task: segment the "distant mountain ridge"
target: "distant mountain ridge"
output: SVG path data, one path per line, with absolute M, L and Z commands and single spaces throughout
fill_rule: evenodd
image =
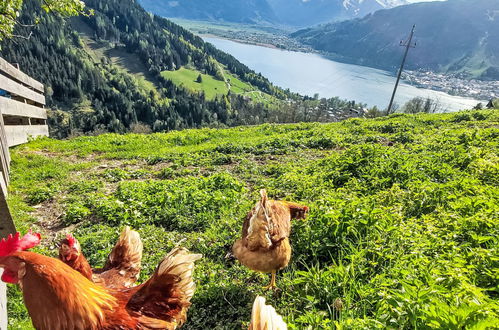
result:
M 375 0 L 310 0 L 306 1 L 300 0 L 268 0 L 281 23 L 294 26 L 301 27 L 310 26 L 331 21 L 343 20 L 357 17 L 361 17 L 367 14 L 386 7 Z
M 156 0 L 139 0 L 142 6 L 147 10 L 164 17 L 174 17 L 187 19 L 244 23 L 257 23 L 280 24 L 298 27 L 304 27 L 332 21 L 361 17 L 377 10 L 407 4 L 407 0 L 234 0 L 230 1 L 218 0 L 192 0 L 188 1 Z
M 235 0 L 231 1 L 221 0 L 212 0 L 208 1 L 204 0 L 177 1 L 165 0 L 139 0 L 139 3 L 147 10 L 163 17 L 174 17 L 199 20 L 222 21 L 246 23 L 273 22 L 278 20 L 267 0 Z
M 425 2 L 379 11 L 360 19 L 328 24 L 295 32 L 292 37 L 319 50 L 328 52 L 337 59 L 380 68 L 393 70 L 399 65 L 402 53 L 399 41 L 406 38 L 413 24 L 417 25 L 415 39 L 418 47 L 411 49 L 407 62 L 407 69 L 427 69 L 440 72 L 462 72 L 468 75 L 485 79 L 499 79 L 499 0 L 453 0 L 441 2 Z

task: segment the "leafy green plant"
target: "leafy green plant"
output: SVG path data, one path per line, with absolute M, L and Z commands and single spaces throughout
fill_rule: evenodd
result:
M 91 212 L 86 206 L 79 202 L 74 202 L 68 205 L 67 205 L 65 209 L 64 220 L 66 224 L 71 224 L 80 222 L 89 216 L 90 216 Z
M 57 192 L 54 188 L 46 186 L 39 186 L 41 187 L 36 187 L 31 189 L 27 192 L 26 202 L 31 205 L 36 205 L 46 201 L 48 201 L 53 198 L 56 194 Z

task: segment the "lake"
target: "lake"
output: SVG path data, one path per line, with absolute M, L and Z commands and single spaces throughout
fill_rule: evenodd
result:
M 304 95 L 313 96 L 316 92 L 322 97 L 332 97 L 337 96 L 343 99 L 352 100 L 385 109 L 388 105 L 396 78 L 393 74 L 385 71 L 362 66 L 342 63 L 333 61 L 317 54 L 288 51 L 272 48 L 235 42 L 230 40 L 210 37 L 203 37 L 204 40 L 211 43 L 219 49 L 232 55 L 253 70 L 260 73 L 276 85 Z M 467 98 L 454 96 L 441 92 L 415 87 L 401 81 L 398 88 L 395 102 L 400 105 L 417 96 L 437 99 L 442 106 L 443 110 L 452 111 L 473 108 L 479 101 Z

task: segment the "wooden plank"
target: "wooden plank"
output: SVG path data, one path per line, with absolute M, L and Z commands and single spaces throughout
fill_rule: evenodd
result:
M 0 238 L 8 237 L 8 234 L 15 233 L 16 231 L 7 203 L 6 199 L 7 195 L 7 188 L 2 176 L 0 176 Z M 3 282 L 0 281 L 0 329 L 7 329 L 7 306 L 6 287 Z M 0 270 L 0 277 L 3 271 L 4 270 Z
M 2 177 L 4 181 L 6 186 L 9 184 L 10 180 L 9 176 L 10 170 L 10 155 L 8 152 L 8 145 L 6 140 L 1 142 L 1 148 L 4 150 L 1 150 L 0 155 L 0 165 L 1 175 L 0 177 Z
M 6 185 L 8 185 L 10 180 L 9 178 L 9 174 L 10 170 L 8 161 L 5 157 L 4 153 L 3 152 L 0 156 L 0 168 L 2 175 L 4 181 Z M 7 146 L 6 142 L 4 145 L 2 142 L 2 148 L 3 148 Z
M 49 136 L 48 125 L 19 125 L 15 126 L 7 125 L 3 127 L 5 127 L 5 131 L 7 139 L 7 143 L 9 147 L 15 146 L 20 144 L 27 143 L 30 136 L 32 137 L 45 136 Z
M 45 105 L 45 96 L 34 91 L 10 79 L 5 76 L 0 74 L 0 88 L 13 94 L 18 95 L 26 99 L 31 100 L 40 104 Z
M 44 93 L 44 85 L 36 80 L 19 70 L 4 59 L 0 57 L 0 72 L 3 72 L 18 81 L 33 88 L 39 92 Z
M 8 185 L 10 180 L 9 178 L 10 168 L 10 156 L 8 148 L 8 144 L 7 141 L 2 139 L 0 144 L 2 149 L 0 153 L 0 170 L 2 173 L 2 175 L 6 185 Z
M 3 200 L 6 200 L 8 194 L 8 190 L 6 182 L 4 181 L 2 177 L 0 177 L 0 202 L 3 198 Z M 0 226 L 1 228 L 1 224 Z
M 0 329 L 7 329 L 7 304 L 6 289 L 6 285 L 1 280 L 0 283 Z M 2 275 L 3 271 L 4 270 L 0 269 L 0 276 Z
M 4 97 L 0 97 L 0 112 L 4 115 L 18 116 L 34 118 L 41 119 L 47 119 L 47 113 L 46 109 L 39 107 L 20 102 Z
M 2 176 L 0 176 L 0 239 L 8 236 L 8 234 L 12 234 L 16 232 L 12 217 L 6 200 L 7 194 L 7 187 L 4 181 Z M 7 329 L 7 306 L 6 287 L 3 282 L 0 281 L 0 329 Z M 0 269 L 0 277 L 3 271 Z
M 15 227 L 7 202 L 7 187 L 2 177 L 0 175 L 0 237 L 5 237 L 11 233 L 15 233 Z
M 7 163 L 8 170 L 10 170 L 10 152 L 9 152 L 7 140 L 5 132 L 4 125 L 3 117 L 1 113 L 2 107 L 0 107 L 0 152 L 3 156 L 5 159 Z

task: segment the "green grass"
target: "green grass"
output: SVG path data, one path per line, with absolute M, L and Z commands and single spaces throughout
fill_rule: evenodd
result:
M 395 115 L 371 120 L 353 119 L 341 123 L 323 124 L 311 123 L 177 131 L 165 134 L 125 135 L 108 134 L 61 141 L 42 139 L 12 149 L 12 175 L 9 200 L 18 228 L 34 227 L 45 233 L 45 245 L 40 251 L 54 255 L 54 245 L 69 229 L 78 237 L 91 264 L 102 265 L 123 226 L 130 225 L 141 233 L 145 248 L 141 280 L 147 279 L 163 256 L 179 242 L 186 248 L 204 255 L 195 270 L 196 290 L 184 329 L 239 329 L 247 326 L 252 302 L 256 295 L 264 295 L 285 319 L 291 329 L 488 329 L 498 325 L 499 269 L 499 110 L 428 115 Z M 266 188 L 271 197 L 304 203 L 312 209 L 307 220 L 294 222 L 291 239 L 293 253 L 290 265 L 278 274 L 279 292 L 262 291 L 269 278 L 226 258 L 232 244 L 239 237 L 244 217 L 258 197 L 260 188 Z M 28 318 L 17 290 L 10 288 L 9 293 L 10 324 L 13 329 L 25 329 Z
M 178 70 L 174 71 L 164 71 L 161 73 L 162 77 L 170 80 L 177 85 L 182 86 L 192 91 L 199 92 L 204 91 L 205 95 L 207 99 L 214 99 L 218 95 L 226 95 L 228 91 L 228 87 L 224 81 L 216 79 L 210 75 L 202 74 L 202 82 L 200 83 L 196 82 L 197 78 L 200 73 L 199 71 L 192 69 L 188 69 L 183 67 Z
M 194 69 L 190 69 L 183 67 L 174 71 L 164 71 L 160 74 L 165 78 L 172 81 L 176 85 L 184 87 L 191 91 L 198 92 L 204 92 L 205 96 L 208 100 L 212 100 L 218 96 L 227 95 L 230 86 L 231 93 L 244 95 L 255 101 L 261 102 L 265 104 L 276 104 L 280 102 L 274 97 L 260 91 L 249 84 L 242 81 L 235 76 L 223 69 L 226 81 L 217 79 L 210 75 L 204 74 Z M 198 84 L 197 79 L 200 73 L 202 77 L 202 82 Z

